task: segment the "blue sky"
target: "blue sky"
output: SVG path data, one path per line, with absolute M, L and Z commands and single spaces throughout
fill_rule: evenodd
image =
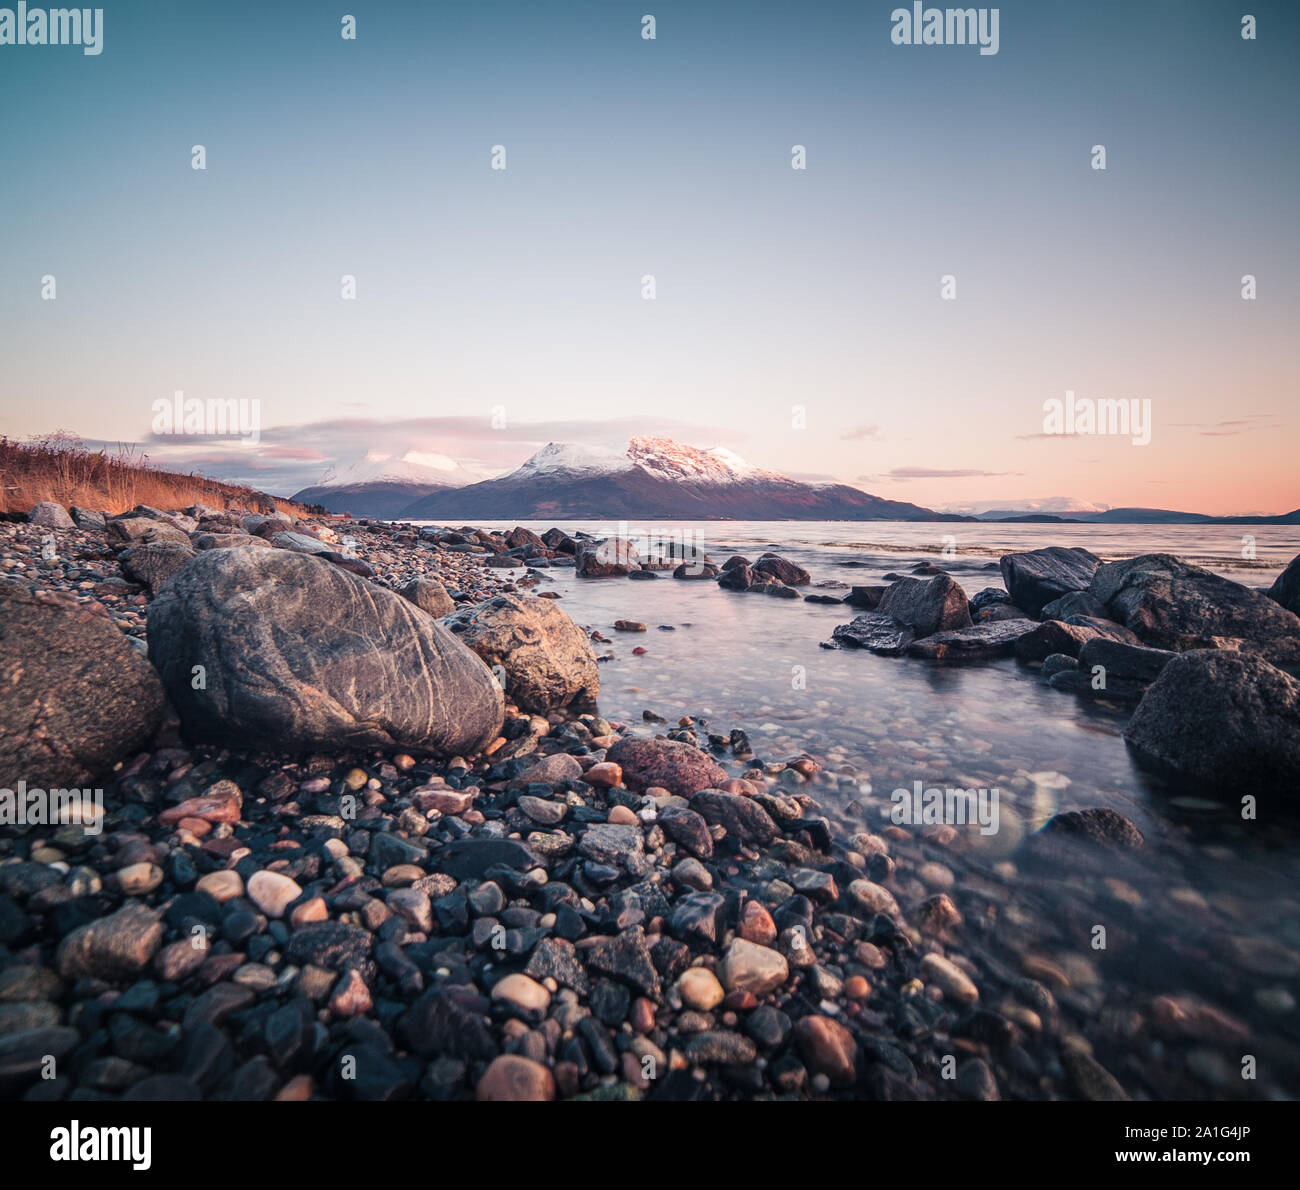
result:
M 149 454 L 286 492 L 371 449 L 447 453 L 488 469 L 509 467 L 551 438 L 616 444 L 641 431 L 732 448 L 758 464 L 934 506 L 1068 492 L 1097 502 L 1236 511 L 1292 509 L 1297 378 L 1300 5 L 1244 3 L 1002 3 L 996 56 L 957 46 L 892 45 L 889 3 L 340 3 L 107 3 L 100 56 L 71 47 L 0 46 L 0 324 L 0 432 L 17 437 L 65 428 L 93 441 L 148 441 L 153 401 L 171 394 L 260 400 L 262 443 L 150 443 Z M 1153 440 L 1040 439 L 1043 401 L 1069 389 L 1088 397 L 1152 400 Z M 1242 7 L 1258 15 L 1258 40 L 1240 38 Z M 1259 300 L 1240 300 L 1242 274 L 1259 275 Z M 1091 146 L 1106 145 L 1107 171 L 1089 168 Z M 339 37 L 343 12 L 357 17 L 356 41 Z M 357 301 L 340 300 L 342 275 L 356 276 Z M 942 275 L 957 277 L 957 300 L 940 300 Z M 794 144 L 806 145 L 808 169 L 789 168 Z M 191 170 L 192 145 L 206 146 L 207 170 Z M 44 275 L 57 278 L 57 300 L 40 300 Z M 641 38 L 643 13 L 655 14 L 657 39 Z M 507 169 L 489 168 L 496 144 L 506 146 Z M 656 300 L 641 299 L 643 275 L 655 275 Z

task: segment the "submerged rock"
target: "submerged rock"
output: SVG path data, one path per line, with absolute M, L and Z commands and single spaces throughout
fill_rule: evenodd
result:
M 614 537 L 595 542 L 584 542 L 579 545 L 576 553 L 575 572 L 579 577 L 594 578 L 628 575 L 631 570 L 640 568 L 641 560 L 636 547 L 627 539 Z

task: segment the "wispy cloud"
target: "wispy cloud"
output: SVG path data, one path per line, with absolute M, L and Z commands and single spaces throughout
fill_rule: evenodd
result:
M 1229 419 L 1216 422 L 1195 422 L 1169 423 L 1173 426 L 1195 429 L 1202 436 L 1222 437 L 1233 436 L 1258 430 L 1277 428 L 1281 424 L 1275 414 L 1259 414 L 1236 419 Z
M 902 482 L 919 479 L 993 478 L 998 477 L 1018 477 L 1025 474 L 1021 472 L 991 471 L 977 469 L 942 469 L 916 466 L 895 468 L 877 475 L 858 475 L 857 480 L 865 482 L 877 482 L 883 480 L 890 480 Z
M 881 435 L 880 427 L 875 424 L 861 424 L 844 429 L 840 436 L 842 440 L 854 441 L 872 439 L 879 439 Z

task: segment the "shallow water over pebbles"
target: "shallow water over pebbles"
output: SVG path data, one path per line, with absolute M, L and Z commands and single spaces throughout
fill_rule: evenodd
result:
M 1300 1095 L 1300 1032 L 1294 998 L 1300 985 L 1300 834 L 1278 818 L 1280 800 L 1296 792 L 1235 790 L 1223 804 L 1171 787 L 1134 765 L 1120 735 L 1128 710 L 1077 701 L 1010 660 L 953 667 L 819 647 L 850 609 L 720 590 L 712 581 L 577 580 L 571 570 L 551 569 L 535 589 L 561 593 L 561 605 L 576 621 L 604 633 L 600 712 L 649 732 L 667 728 L 641 719 L 647 708 L 674 724 L 683 714 L 707 718 L 711 734 L 744 729 L 760 761 L 779 761 L 805 751 L 821 760 L 825 772 L 807 789 L 847 831 L 882 829 L 894 789 L 914 785 L 999 789 L 999 831 L 988 837 L 969 830 L 946 842 L 919 831 L 894 847 L 901 864 L 897 882 L 921 895 L 948 887 L 966 919 L 967 957 L 1004 987 L 1027 971 L 1051 988 L 1061 1017 L 1054 1027 L 1088 1048 L 1136 1097 L 1245 1098 Z M 687 526 L 715 560 L 774 549 L 811 572 L 810 593 L 836 593 L 928 559 L 947 568 L 969 593 L 1001 584 L 995 561 L 1001 552 L 1053 544 L 1086 546 L 1107 559 L 1157 551 L 1178 554 L 1249 585 L 1266 586 L 1300 549 L 1295 527 L 724 523 Z M 1053 812 L 1109 804 L 1135 822 L 1148 846 L 1133 856 L 1034 851 L 1029 838 Z M 1192 996 L 1225 1016 L 1170 1020 L 1150 1003 L 1159 995 Z M 1248 791 L 1259 795 L 1260 819 L 1243 823 L 1235 800 Z M 623 618 L 646 622 L 645 634 L 615 632 L 613 622 Z M 615 532 L 619 526 L 560 522 L 567 531 Z M 1244 533 L 1254 535 L 1256 559 L 1242 558 Z M 1244 1057 L 1255 1057 L 1256 1078 L 1241 1077 Z M 1095 947 L 1097 925 L 1106 929 L 1105 949 Z M 736 773 L 752 764 L 720 757 Z

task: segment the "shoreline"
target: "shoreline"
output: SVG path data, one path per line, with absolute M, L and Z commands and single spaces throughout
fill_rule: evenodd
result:
M 1048 887 L 1055 871 L 1093 873 L 1121 944 L 1141 946 L 1139 895 L 1148 839 L 1120 814 L 1100 810 L 1057 814 L 1057 823 L 990 863 L 971 832 L 945 824 L 903 829 L 883 818 L 885 789 L 862 799 L 850 765 L 828 765 L 825 755 L 747 756 L 746 724 L 645 723 L 656 739 L 576 709 L 507 707 L 484 755 L 438 761 L 393 749 L 319 749 L 304 759 L 181 743 L 175 715 L 107 781 L 105 833 L 62 828 L 3 831 L 0 894 L 9 1044 L 0 1095 L 189 1098 L 1093 1098 L 1204 1096 L 1206 1068 L 1158 1063 L 1139 1078 L 1127 1058 L 1135 1047 L 1185 1053 L 1231 1049 L 1269 1018 L 1262 1003 L 1235 1020 L 1209 1004 L 1224 975 L 1210 963 L 1179 993 L 1149 998 L 1134 1030 L 1116 1032 L 1100 1009 L 1113 991 L 1087 964 L 1063 962 L 1061 922 L 1020 923 L 1020 953 L 998 931 L 1006 910 L 1024 917 L 1026 889 Z M 348 522 L 353 554 L 390 589 L 436 573 L 458 608 L 521 590 L 513 572 L 412 530 Z M 1 557 L 102 603 L 127 635 L 142 639 L 148 584 L 125 586 L 101 530 L 55 530 L 71 546 L 74 578 L 38 562 L 41 531 L 0 526 Z M 1286 949 L 1240 947 L 1233 957 L 1268 988 L 1270 971 L 1290 962 Z M 70 1068 L 51 1081 L 30 1078 L 37 1047 Z M 1295 1093 L 1292 1069 L 1241 1096 Z M 1145 940 L 1152 958 L 1185 969 L 1175 950 Z M 340 522 L 308 520 L 297 529 L 340 531 Z

